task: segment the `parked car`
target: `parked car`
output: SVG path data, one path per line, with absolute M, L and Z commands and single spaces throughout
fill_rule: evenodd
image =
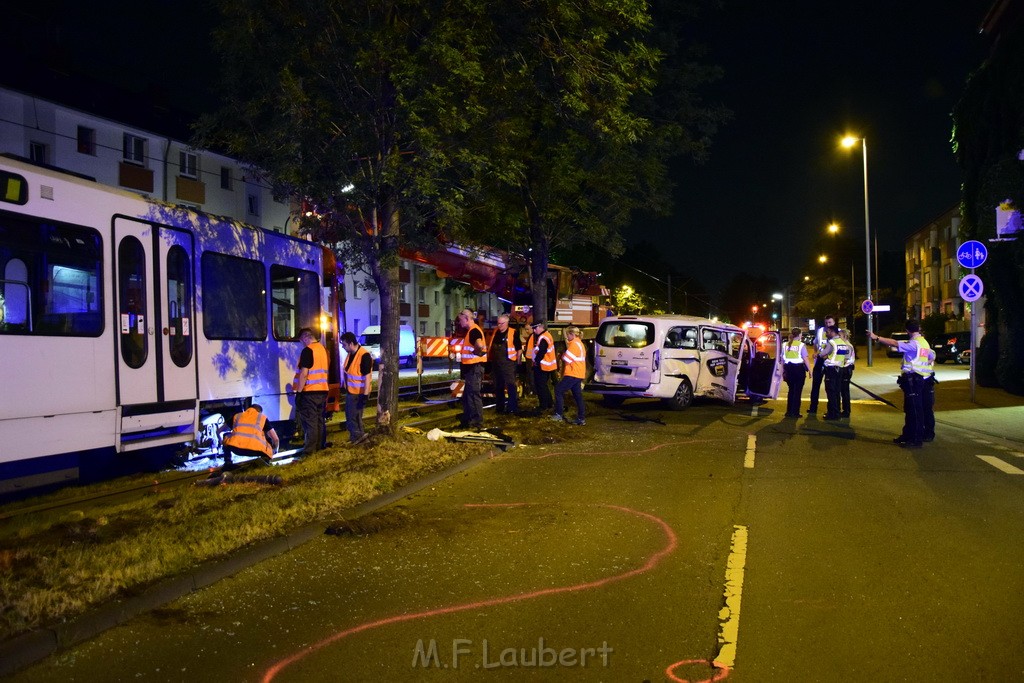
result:
M 936 355 L 936 363 L 943 363 L 951 361 L 957 364 L 969 364 L 969 351 L 971 347 L 971 336 L 969 331 L 947 333 L 930 343 Z
M 900 358 L 904 355 L 895 347 L 886 347 L 886 355 L 891 358 Z M 904 332 L 896 332 L 889 337 L 897 341 L 909 341 L 910 337 L 908 333 Z

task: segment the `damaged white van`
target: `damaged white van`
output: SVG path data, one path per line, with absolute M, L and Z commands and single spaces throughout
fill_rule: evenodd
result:
M 782 343 L 780 333 L 771 331 L 752 339 L 743 328 L 698 317 L 665 315 L 661 316 L 619 316 L 603 320 L 596 336 L 594 351 L 594 377 L 586 390 L 603 395 L 605 405 L 620 405 L 626 398 L 660 398 L 672 409 L 681 410 L 689 406 L 694 397 L 706 397 L 734 403 L 740 393 L 757 400 L 777 397 L 782 380 Z

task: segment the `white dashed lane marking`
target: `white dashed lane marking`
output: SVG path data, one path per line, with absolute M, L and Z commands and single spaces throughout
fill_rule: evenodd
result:
M 994 456 L 980 455 L 976 456 L 983 461 L 1005 473 L 1013 475 L 1024 475 L 1024 470 L 1016 467 Z

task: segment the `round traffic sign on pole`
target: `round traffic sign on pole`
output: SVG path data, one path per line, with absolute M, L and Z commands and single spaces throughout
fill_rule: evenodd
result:
M 974 302 L 981 298 L 984 291 L 984 287 L 981 278 L 973 274 L 969 274 L 959 281 L 959 293 L 963 300 L 969 302 Z
M 864 314 L 871 314 L 874 307 L 873 302 L 869 299 L 863 301 L 861 305 L 861 309 Z
M 968 240 L 959 246 L 957 250 L 957 259 L 959 264 L 965 268 L 972 269 L 980 267 L 987 260 L 987 248 L 982 242 L 975 240 Z

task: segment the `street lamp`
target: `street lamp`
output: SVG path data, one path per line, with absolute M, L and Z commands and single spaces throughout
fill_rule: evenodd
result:
M 780 303 L 780 311 L 778 328 L 781 332 L 785 327 L 784 322 L 790 318 L 785 308 L 785 303 Z M 781 293 L 772 293 L 772 299 L 777 302 L 784 302 L 784 295 Z
M 871 299 L 872 292 L 871 281 L 871 261 L 869 215 L 868 182 L 868 155 L 866 138 L 847 135 L 841 141 L 842 146 L 849 149 L 860 142 L 862 151 L 863 161 L 864 193 L 865 228 L 866 270 L 866 278 L 867 300 Z M 872 314 L 867 314 L 867 329 L 868 333 L 867 348 L 867 364 L 870 368 L 873 364 L 873 358 L 872 354 L 873 348 L 871 337 L 873 333 L 873 318 Z

